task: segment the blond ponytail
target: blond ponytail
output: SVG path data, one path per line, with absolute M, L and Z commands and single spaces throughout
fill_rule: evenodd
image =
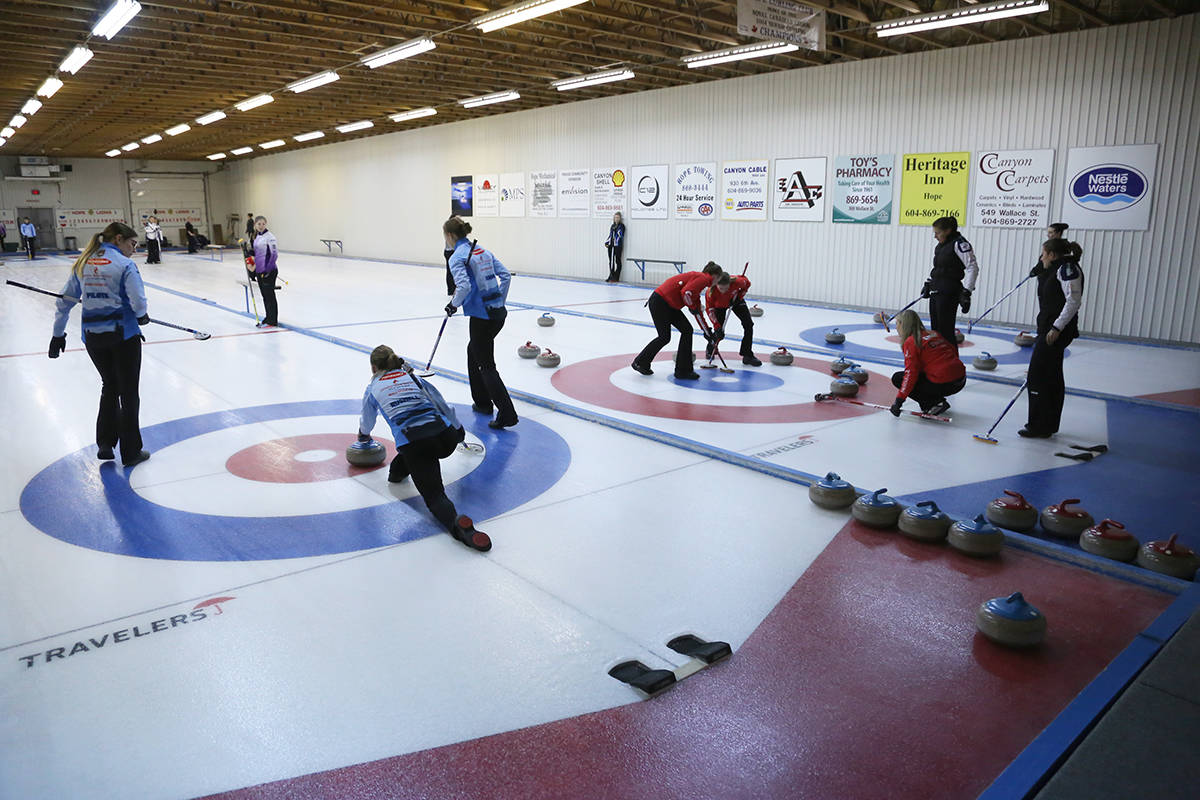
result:
M 84 267 L 89 259 L 100 249 L 101 242 L 113 242 L 118 236 L 128 239 L 137 239 L 137 234 L 131 227 L 122 222 L 112 222 L 102 231 L 94 235 L 72 266 L 73 273 L 78 277 L 82 277 Z
M 404 360 L 387 345 L 379 345 L 370 353 L 370 361 L 371 367 L 374 372 L 401 369 L 405 366 Z

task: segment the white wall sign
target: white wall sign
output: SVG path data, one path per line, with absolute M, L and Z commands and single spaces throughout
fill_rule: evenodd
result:
M 529 212 L 531 217 L 550 218 L 557 216 L 557 172 L 550 170 L 536 171 L 530 173 L 528 192 L 529 202 Z
M 113 222 L 127 222 L 122 209 L 61 209 L 58 213 L 58 223 L 61 228 L 103 228 Z
M 585 169 L 559 171 L 557 188 L 558 198 L 558 216 L 564 218 L 585 218 L 590 216 L 590 171 Z
M 613 167 L 593 170 L 591 174 L 592 213 L 595 218 L 610 219 L 613 213 L 618 212 L 625 213 L 628 182 L 626 172 L 623 168 Z
M 525 175 L 522 171 L 517 173 L 504 173 L 499 176 L 499 186 L 498 190 L 500 214 L 501 217 L 524 217 L 526 212 L 526 198 Z
M 1149 226 L 1158 144 L 1147 144 L 1093 148 L 1071 148 L 1068 153 L 1061 219 L 1073 228 L 1108 230 L 1147 230 Z
M 672 186 L 674 214 L 675 219 L 689 219 L 710 220 L 716 218 L 716 162 L 703 163 L 681 164 L 675 165 Z
M 475 175 L 473 179 L 473 214 L 477 217 L 495 217 L 499 215 L 498 176 L 495 173 L 494 174 Z
M 975 154 L 973 181 L 974 193 L 971 224 L 995 228 L 1043 228 L 1049 224 L 1049 206 L 1054 157 L 1054 150 L 986 150 Z
M 15 229 L 17 224 L 15 210 L 11 209 L 0 209 L 0 223 L 3 223 L 9 231 L 10 236 Z
M 825 50 L 825 11 L 788 0 L 737 0 L 737 17 L 738 33 L 764 40 L 780 40 L 793 43 L 810 50 Z
M 772 219 L 776 221 L 802 221 L 821 222 L 825 219 L 826 173 L 827 158 L 822 157 L 775 159 L 775 177 L 771 192 Z
M 890 224 L 894 189 L 894 154 L 865 154 L 836 156 L 833 184 L 834 191 L 832 218 L 833 223 Z
M 176 226 L 184 226 L 188 221 L 196 225 L 202 225 L 204 220 L 202 209 L 158 208 L 138 208 L 135 215 L 139 223 L 144 226 L 149 217 L 153 215 L 157 217 L 160 225 L 165 228 Z
M 645 165 L 632 167 L 630 173 L 631 192 L 630 205 L 630 217 L 636 219 L 666 219 L 668 215 L 668 208 L 670 189 L 668 182 L 668 165 Z
M 722 164 L 721 219 L 734 220 L 763 221 L 767 219 L 766 213 L 769 185 L 769 168 L 767 160 L 752 160 L 748 161 L 727 161 Z

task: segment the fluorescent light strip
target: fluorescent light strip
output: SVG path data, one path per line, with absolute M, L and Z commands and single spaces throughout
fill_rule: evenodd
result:
M 482 96 L 456 101 L 465 108 L 473 108 L 512 100 L 519 99 L 520 95 L 515 91 L 504 91 Z
M 19 129 L 28 121 L 26 117 L 19 114 L 16 114 L 10 121 L 9 126 L 15 129 Z
M 186 124 L 180 124 L 166 130 L 165 133 L 170 136 L 176 136 L 181 134 L 190 130 L 190 125 Z
M 30 116 L 34 115 L 42 107 L 43 103 L 35 98 L 29 98 L 21 108 L 21 113 Z
M 429 116 L 436 115 L 437 111 L 432 107 L 425 107 L 406 112 L 399 113 L 389 116 L 390 120 L 397 123 Z
M 140 144 L 136 142 L 131 142 L 121 147 L 121 150 L 128 152 L 139 148 Z
M 286 86 L 286 89 L 295 93 L 299 93 L 339 80 L 340 77 L 336 71 L 324 71 L 296 81 Z
M 360 64 L 373 69 L 432 50 L 437 46 L 430 38 L 419 38 L 396 45 L 366 56 L 359 60 Z
M 282 139 L 276 139 L 260 144 L 259 147 L 263 149 L 271 149 L 286 145 L 286 141 Z
M 362 120 L 364 121 L 355 122 L 340 126 L 336 126 L 336 130 L 341 133 L 348 133 L 373 127 L 374 123 L 369 120 Z
M 244 112 L 270 103 L 274 101 L 274 97 L 269 94 L 262 94 L 235 104 L 235 108 Z
M 3 147 L 6 143 L 7 145 L 7 139 L 2 137 L 0 137 L 0 147 Z
M 236 148 L 231 150 L 229 154 L 236 155 L 242 155 L 253 152 L 253 147 L 246 146 L 244 147 Z
M 163 137 L 159 134 L 153 134 L 148 136 L 147 136 L 140 139 L 141 143 L 146 144 L 152 144 L 161 141 Z
M 92 30 L 92 34 L 111 40 L 142 8 L 141 4 L 135 0 L 117 0 L 109 9 Z
M 37 95 L 49 98 L 53 96 L 64 84 L 60 79 L 52 76 L 47 78 L 36 91 Z
M 214 160 L 214 161 L 223 159 L 227 157 L 227 153 L 221 152 L 205 156 L 209 160 Z
M 894 36 L 941 28 L 981 22 L 1015 16 L 1039 13 L 1049 10 L 1049 3 L 1044 0 L 1014 0 L 1010 2 L 999 2 L 961 7 L 949 10 L 872 23 L 875 32 L 878 37 Z
M 740 60 L 755 58 L 795 51 L 799 49 L 797 45 L 785 42 L 774 41 L 736 47 L 688 56 L 681 59 L 682 63 L 689 68 L 703 67 Z
M 214 111 L 200 117 L 195 120 L 199 125 L 207 125 L 224 119 L 228 116 L 222 111 Z
M 15 134 L 15 130 L 11 127 L 4 127 L 0 132 L 0 138 L 11 138 Z
M 122 151 L 119 149 L 113 149 L 106 152 L 105 155 L 110 158 L 120 155 Z
M 582 3 L 587 0 L 532 0 L 532 2 L 523 3 L 472 19 L 471 23 L 477 27 L 480 31 L 485 33 L 534 18 L 559 11 Z
M 82 46 L 76 46 L 66 58 L 59 65 L 59 71 L 74 74 L 94 56 L 93 51 L 86 47 Z
M 293 136 L 293 139 L 298 142 L 304 142 L 325 137 L 324 131 L 313 131 L 295 136 Z
M 616 69 L 554 81 L 550 85 L 560 91 L 564 91 L 634 78 L 635 74 L 630 69 Z

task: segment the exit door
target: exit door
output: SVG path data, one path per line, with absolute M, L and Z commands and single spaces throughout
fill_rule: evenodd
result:
M 27 216 L 37 229 L 37 246 L 38 250 L 47 249 L 57 249 L 58 245 L 56 221 L 53 209 L 45 208 L 17 208 L 17 214 L 18 234 L 20 226 Z

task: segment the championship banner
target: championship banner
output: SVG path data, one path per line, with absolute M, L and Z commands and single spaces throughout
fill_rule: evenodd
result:
M 709 220 L 715 219 L 716 195 L 716 163 L 710 162 L 693 164 L 678 164 L 674 166 L 673 193 L 674 218 L 679 219 Z
M 810 50 L 823 51 L 825 47 L 825 14 L 823 10 L 787 0 L 737 0 L 737 17 L 738 33 L 763 40 L 779 40 L 796 44 Z
M 777 221 L 799 221 L 822 222 L 825 216 L 826 174 L 826 157 L 775 159 L 775 180 L 772 186 L 771 198 L 772 220 Z
M 868 154 L 838 156 L 835 161 L 832 221 L 836 223 L 881 224 L 890 224 L 892 211 L 894 187 L 894 154 Z
M 972 224 L 985 227 L 1002 228 L 1041 228 L 1049 225 L 1049 209 L 1054 157 L 1054 150 L 1025 150 L 1007 151 L 995 150 L 978 153 L 974 161 L 972 182 L 974 187 L 974 197 L 972 205 Z
M 632 195 L 630 203 L 630 217 L 636 219 L 666 219 L 668 215 L 668 165 L 634 166 L 631 170 Z
M 939 217 L 954 216 L 960 225 L 966 224 L 970 152 L 947 152 L 939 153 L 907 154 L 903 156 L 901 183 L 900 224 L 917 226 L 930 225 Z
M 1068 154 L 1061 219 L 1073 228 L 1103 230 L 1148 230 L 1150 221 L 1152 189 L 1154 185 L 1158 144 L 1107 147 L 1071 148 Z
M 727 161 L 722 165 L 721 217 L 726 220 L 765 221 L 769 184 L 769 169 L 767 160 L 754 160 L 750 161 Z
M 165 228 L 185 225 L 188 221 L 198 226 L 202 225 L 204 221 L 203 209 L 183 209 L 139 208 L 134 215 L 144 227 L 150 216 L 156 216 L 161 226 Z
M 497 174 L 475 175 L 473 185 L 473 203 L 475 217 L 499 217 L 498 178 Z
M 558 215 L 562 218 L 586 218 L 590 216 L 590 183 L 591 173 L 588 169 L 560 170 L 558 176 Z
M 528 192 L 530 217 L 551 218 L 557 216 L 557 172 L 552 171 L 536 171 L 530 173 Z
M 469 174 L 465 176 L 454 176 L 450 177 L 451 216 L 472 217 L 472 178 Z
M 592 215 L 596 218 L 611 219 L 612 215 L 617 212 L 625 213 L 627 189 L 627 176 L 624 169 L 615 167 L 596 170 L 591 172 Z
M 523 172 L 507 173 L 499 175 L 499 208 L 501 217 L 524 217 L 526 213 L 525 203 L 526 199 L 525 176 Z
M 61 209 L 58 214 L 59 228 L 103 228 L 113 222 L 126 222 L 123 211 L 119 209 Z

